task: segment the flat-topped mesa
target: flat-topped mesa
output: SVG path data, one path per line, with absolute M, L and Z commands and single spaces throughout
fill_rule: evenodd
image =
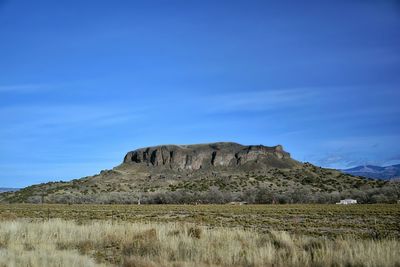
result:
M 193 145 L 165 145 L 138 149 L 127 153 L 124 159 L 124 163 L 144 163 L 150 166 L 169 166 L 170 168 L 195 170 L 210 167 L 226 166 L 230 167 L 239 166 L 252 162 L 271 162 L 291 160 L 290 154 L 284 151 L 281 145 L 270 147 L 259 145 L 254 145 L 246 146 L 235 143 L 223 142 L 218 143 Z

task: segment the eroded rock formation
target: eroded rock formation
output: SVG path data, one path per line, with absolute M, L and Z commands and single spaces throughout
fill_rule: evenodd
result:
M 178 146 L 180 145 L 167 145 L 143 148 L 132 151 L 127 154 L 124 159 L 124 163 L 144 163 L 150 166 L 167 166 L 171 168 L 195 170 L 205 168 L 223 166 L 227 166 L 231 167 L 244 165 L 250 162 L 263 163 L 285 161 L 292 163 L 294 162 L 290 158 L 290 154 L 284 151 L 281 145 L 270 147 L 259 145 L 246 146 L 235 143 L 222 142 L 218 143 Z

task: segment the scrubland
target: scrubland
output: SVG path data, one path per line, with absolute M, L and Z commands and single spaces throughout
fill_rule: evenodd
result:
M 321 205 L 252 205 L 242 206 L 220 205 L 139 205 L 0 205 L 0 266 L 131 266 L 142 267 L 163 266 L 167 267 L 204 266 L 268 266 L 313 266 L 347 266 L 400 266 L 400 241 L 399 237 L 400 225 L 400 205 L 363 205 L 355 206 Z
M 394 239 L 372 240 L 340 238 L 331 239 L 289 234 L 283 231 L 273 231 L 262 233 L 258 231 L 217 227 L 212 228 L 184 223 L 139 223 L 100 221 L 93 221 L 82 224 L 60 219 L 52 219 L 48 221 L 34 221 L 23 219 L 10 221 L 1 221 L 0 226 L 0 266 L 144 266 L 333 266 L 400 266 L 400 241 Z
M 377 239 L 388 238 L 395 238 L 400 239 L 400 205 L 394 204 L 348 205 L 310 205 L 306 204 L 274 205 L 149 205 L 101 205 L 77 204 L 73 205 L 45 204 L 41 205 L 33 204 L 8 204 L 0 206 L 0 218 L 28 218 L 46 220 L 54 218 L 59 218 L 81 222 L 87 222 L 93 220 L 108 220 L 116 222 L 155 222 L 164 223 L 175 222 L 190 223 L 213 227 L 238 227 L 264 232 L 273 230 L 278 231 L 286 231 L 292 234 L 301 234 L 313 236 L 326 236 L 330 237 L 349 236 L 360 238 L 373 238 Z

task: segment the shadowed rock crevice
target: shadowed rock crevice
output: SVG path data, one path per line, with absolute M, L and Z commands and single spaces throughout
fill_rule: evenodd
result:
M 217 152 L 215 151 L 212 152 L 211 165 L 215 166 L 214 165 Z

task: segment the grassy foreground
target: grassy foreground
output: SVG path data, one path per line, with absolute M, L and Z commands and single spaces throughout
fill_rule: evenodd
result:
M 264 232 L 273 230 L 278 231 L 286 231 L 292 234 L 318 236 L 338 237 L 342 236 L 349 237 L 382 239 L 383 238 L 393 238 L 400 239 L 400 205 L 394 204 L 351 205 L 345 206 L 320 204 L 308 205 L 304 204 L 288 205 L 245 205 L 241 206 L 233 205 L 108 205 L 93 205 L 83 204 L 79 205 L 41 204 L 7 204 L 0 206 L 0 218 L 27 218 L 45 220 L 56 218 L 86 222 L 94 220 L 108 220 L 116 222 L 155 222 L 164 223 L 175 222 L 192 223 L 205 226 L 216 227 L 239 227 Z
M 138 267 L 165 266 L 181 267 L 190 266 L 275 266 L 327 266 L 336 267 L 387 266 L 400 267 L 400 205 L 356 205 L 352 206 L 328 205 L 153 205 L 56 205 L 11 204 L 13 205 L 0 205 L 0 267 L 5 266 L 134 266 Z
M 373 240 L 341 238 L 330 239 L 321 237 L 317 238 L 300 235 L 291 235 L 286 232 L 276 231 L 261 233 L 257 231 L 222 227 L 208 228 L 185 223 L 139 223 L 100 221 L 93 221 L 82 224 L 60 219 L 52 219 L 48 221 L 32 221 L 24 219 L 19 219 L 12 221 L 0 221 L 0 266 L 113 266 L 111 265 L 144 267 L 153 266 L 287 266 L 400 266 L 400 241 L 393 239 Z

